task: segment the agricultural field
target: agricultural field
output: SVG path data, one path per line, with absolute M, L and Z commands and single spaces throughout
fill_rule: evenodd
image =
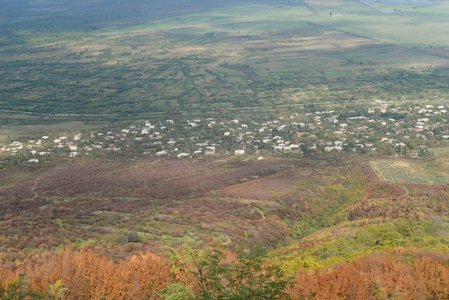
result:
M 316 103 L 337 103 L 350 100 L 405 98 L 420 100 L 431 98 L 444 99 L 447 86 L 445 38 L 444 23 L 449 19 L 442 16 L 434 16 L 435 11 L 444 11 L 445 2 L 436 2 L 431 5 L 415 4 L 416 16 L 399 14 L 384 14 L 360 2 L 316 1 L 273 3 L 269 1 L 236 1 L 226 6 L 199 1 L 194 3 L 185 2 L 169 13 L 162 1 L 154 1 L 148 9 L 141 9 L 133 25 L 128 17 L 133 14 L 114 0 L 102 14 L 107 17 L 109 11 L 121 8 L 122 14 L 115 25 L 100 17 L 93 22 L 95 9 L 80 20 L 68 10 L 60 13 L 70 20 L 80 22 L 70 31 L 56 25 L 64 32 L 52 32 L 47 22 L 62 23 L 61 17 L 49 14 L 45 20 L 40 14 L 27 20 L 13 19 L 2 25 L 12 40 L 3 41 L 0 47 L 0 75 L 2 79 L 0 90 L 0 109 L 15 112 L 27 112 L 39 115 L 58 114 L 109 114 L 109 120 L 121 116 L 133 118 L 143 114 L 159 114 L 175 112 L 221 111 L 225 109 L 238 109 Z M 58 11 L 57 1 L 44 9 Z M 87 3 L 81 2 L 74 9 L 83 9 Z M 35 33 L 29 25 L 37 23 Z M 403 37 L 394 36 L 394 32 L 401 32 Z M 400 31 L 391 29 L 401 27 Z
M 376 160 L 371 162 L 372 167 L 376 171 L 380 178 L 386 181 L 393 183 L 401 183 L 424 184 L 434 184 L 438 185 L 443 184 L 449 184 L 449 175 L 445 174 L 439 174 L 436 171 L 432 172 L 437 174 L 424 174 L 425 170 L 417 170 L 417 166 L 419 169 L 419 163 L 415 163 L 407 161 L 401 160 Z

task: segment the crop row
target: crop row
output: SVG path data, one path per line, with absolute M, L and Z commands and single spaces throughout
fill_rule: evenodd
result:
M 420 174 L 408 166 L 400 166 L 395 163 L 391 161 L 377 161 L 373 163 L 376 170 L 380 173 L 381 177 L 390 182 L 397 183 L 429 184 L 449 184 L 449 175 L 434 175 Z

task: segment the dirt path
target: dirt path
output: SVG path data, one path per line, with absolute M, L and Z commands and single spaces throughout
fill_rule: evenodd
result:
M 35 190 L 36 187 L 39 179 L 38 178 L 35 182 L 35 183 L 31 190 L 34 194 L 33 200 L 34 199 L 38 198 L 38 194 Z

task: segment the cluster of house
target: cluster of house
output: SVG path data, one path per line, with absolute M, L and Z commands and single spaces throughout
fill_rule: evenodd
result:
M 104 132 L 93 131 L 64 136 L 54 137 L 47 135 L 27 141 L 13 141 L 6 145 L 0 145 L 0 152 L 16 154 L 26 153 L 29 162 L 39 162 L 39 156 L 60 155 L 72 157 L 90 155 L 94 155 L 100 151 L 112 151 L 132 155 L 144 155 L 190 157 L 205 155 L 226 154 L 240 155 L 265 150 L 288 152 L 312 152 L 357 151 L 363 153 L 404 154 L 409 150 L 408 155 L 423 147 L 443 145 L 449 138 L 448 112 L 445 105 L 406 106 L 402 107 L 389 106 L 380 101 L 378 107 L 358 111 L 345 108 L 330 110 L 313 110 L 291 113 L 277 119 L 257 122 L 248 117 L 229 120 L 218 120 L 214 118 L 180 119 L 168 119 L 156 122 L 147 121 L 143 124 L 126 126 L 125 128 L 111 128 Z

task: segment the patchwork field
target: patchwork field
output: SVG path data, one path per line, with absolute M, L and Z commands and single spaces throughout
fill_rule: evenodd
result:
M 265 107 L 271 105 L 288 105 L 300 103 L 335 102 L 351 99 L 396 98 L 399 90 L 402 96 L 420 100 L 424 97 L 443 97 L 447 80 L 440 80 L 438 87 L 434 86 L 434 76 L 448 76 L 440 69 L 448 66 L 446 20 L 443 11 L 448 4 L 444 1 L 414 4 L 410 13 L 402 13 L 404 6 L 398 6 L 396 14 L 385 14 L 361 2 L 333 1 L 320 1 L 289 2 L 273 4 L 269 1 L 237 1 L 226 7 L 201 1 L 197 3 L 184 2 L 176 10 L 156 16 L 155 12 L 166 11 L 166 4 L 157 1 L 136 16 L 137 24 L 129 24 L 129 11 L 125 8 L 114 27 L 109 20 L 99 18 L 94 22 L 93 16 L 87 13 L 83 24 L 72 25 L 73 33 L 54 31 L 40 18 L 32 19 L 37 25 L 35 31 L 23 20 L 3 25 L 7 39 L 0 46 L 0 74 L 3 83 L 0 89 L 0 109 L 41 114 L 73 113 L 78 114 L 108 114 L 132 117 L 144 113 L 189 112 L 198 110 L 217 111 L 223 108 Z M 68 10 L 61 13 L 74 22 L 76 18 Z M 107 9 L 118 9 L 121 4 L 114 1 Z M 57 10 L 57 1 L 47 8 Z M 60 16 L 54 19 L 55 24 L 62 23 Z M 81 2 L 76 10 L 87 4 Z M 433 86 L 423 90 L 423 85 Z

